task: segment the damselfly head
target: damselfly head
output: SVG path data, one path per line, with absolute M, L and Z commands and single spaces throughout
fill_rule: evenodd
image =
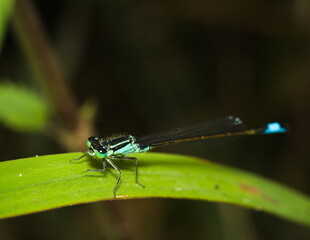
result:
M 96 137 L 91 137 L 87 139 L 88 153 L 88 154 L 97 158 L 103 159 L 102 158 L 106 157 L 107 153 L 107 151 L 105 147 L 101 144 L 100 143 L 98 138 Z

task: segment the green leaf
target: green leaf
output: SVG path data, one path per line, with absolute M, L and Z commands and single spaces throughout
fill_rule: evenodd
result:
M 139 180 L 146 186 L 144 189 L 135 183 L 134 161 L 121 161 L 116 163 L 122 170 L 123 174 L 120 186 L 117 192 L 117 199 L 124 199 L 158 197 L 192 199 L 231 203 L 271 213 L 279 216 L 305 225 L 310 226 L 310 199 L 302 194 L 274 182 L 252 174 L 204 160 L 187 156 L 156 153 L 132 154 L 139 158 Z M 102 168 L 102 162 L 87 157 L 69 164 L 69 160 L 79 157 L 82 153 L 71 153 L 28 158 L 4 162 L 0 163 L 0 218 L 11 217 L 65 206 L 102 200 L 113 199 L 113 190 L 118 176 L 113 168 L 106 172 L 91 172 L 81 173 L 87 169 L 95 169 Z
M 8 82 L 2 82 L 0 85 L 0 120 L 8 127 L 14 130 L 26 132 L 32 132 L 39 131 L 43 130 L 47 123 L 48 119 L 48 108 L 45 102 L 41 99 L 32 91 L 24 87 L 16 85 L 12 83 Z
M 0 54 L 1 52 L 2 46 L 6 31 L 8 20 L 12 11 L 14 5 L 14 1 L 12 0 L 0 0 Z

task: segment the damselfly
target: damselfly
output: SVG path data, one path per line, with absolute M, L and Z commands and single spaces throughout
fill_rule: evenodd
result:
M 123 134 L 101 139 L 94 137 L 88 138 L 87 142 L 88 152 L 83 155 L 79 158 L 73 160 L 78 160 L 88 155 L 103 161 L 103 169 L 89 169 L 85 171 L 98 171 L 102 172 L 106 170 L 107 162 L 119 173 L 116 184 L 113 191 L 115 197 L 121 179 L 122 173 L 121 171 L 114 162 L 114 160 L 131 160 L 135 162 L 135 169 L 136 183 L 143 187 L 145 186 L 138 181 L 138 158 L 134 157 L 128 157 L 125 155 L 132 153 L 141 153 L 146 152 L 156 147 L 193 141 L 205 141 L 206 146 L 212 146 L 222 144 L 245 135 L 266 134 L 285 133 L 289 130 L 286 124 L 276 122 L 267 124 L 261 127 L 255 128 L 248 128 L 244 122 L 238 117 L 229 116 L 224 118 L 214 120 L 198 124 L 175 129 L 168 131 L 140 137 L 135 137 L 128 134 Z

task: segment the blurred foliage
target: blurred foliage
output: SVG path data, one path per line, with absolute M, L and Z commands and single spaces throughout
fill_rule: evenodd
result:
M 8 81 L 0 82 L 0 121 L 5 125 L 11 129 L 16 131 L 25 132 L 42 132 L 46 126 L 48 121 L 48 108 L 46 103 L 36 94 L 34 92 L 23 86 L 17 85 L 13 83 Z
M 7 26 L 8 20 L 12 11 L 12 9 L 14 5 L 14 0 L 0 0 L 0 53 L 1 53 L 3 41 L 5 37 L 6 33 Z

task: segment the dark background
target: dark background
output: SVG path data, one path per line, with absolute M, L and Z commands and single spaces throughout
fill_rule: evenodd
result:
M 272 121 L 288 121 L 292 130 L 289 135 L 259 136 L 246 137 L 237 142 L 209 151 L 190 149 L 184 152 L 249 171 L 284 184 L 310 196 L 309 130 L 310 60 L 310 5 L 307 0 L 291 1 L 284 0 L 188 1 L 131 0 L 81 1 L 32 1 L 70 88 L 79 105 L 89 100 L 96 105 L 98 110 L 95 120 L 96 135 L 104 136 L 118 132 L 128 132 L 134 135 L 146 134 L 229 115 L 241 117 L 250 126 L 257 126 Z M 306 228 L 268 214 L 216 203 L 182 200 L 152 199 L 97 203 L 55 210 L 11 219 L 0 222 L 0 239 L 211 239 L 309 239 L 310 233 Z M 41 154 L 48 154 L 68 151 L 63 146 L 52 139 L 40 134 L 29 135 L 16 132 L 0 127 L 1 160 L 13 159 Z M 27 61 L 13 31 L 10 27 L 2 50 L 0 74 L 14 81 L 32 85 L 32 75 Z M 75 140 L 84 142 L 85 138 Z

